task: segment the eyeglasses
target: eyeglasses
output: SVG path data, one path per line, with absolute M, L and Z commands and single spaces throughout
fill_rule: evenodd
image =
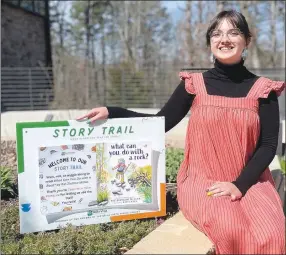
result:
M 237 38 L 242 34 L 244 34 L 238 29 L 231 29 L 229 30 L 225 33 L 220 30 L 212 30 L 210 33 L 210 37 L 213 42 L 216 42 L 222 39 L 223 35 L 226 34 L 231 41 L 231 39 L 235 39 Z

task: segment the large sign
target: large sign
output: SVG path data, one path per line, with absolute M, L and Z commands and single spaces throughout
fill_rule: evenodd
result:
M 99 121 L 94 125 L 89 125 L 85 122 L 72 121 L 39 122 L 17 123 L 17 143 L 20 225 L 20 232 L 25 233 L 49 230 L 64 227 L 69 224 L 78 226 L 83 225 L 161 216 L 166 215 L 165 172 L 165 130 L 164 117 L 149 117 L 147 118 L 112 119 L 104 121 Z

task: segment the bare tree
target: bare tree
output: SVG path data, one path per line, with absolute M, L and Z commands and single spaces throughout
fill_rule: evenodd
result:
M 283 52 L 282 57 L 282 61 L 281 66 L 285 68 L 285 46 L 286 48 L 285 43 L 285 21 L 286 23 L 285 16 L 285 1 L 279 1 L 279 4 L 280 6 L 278 10 L 279 16 L 283 17 L 282 18 L 282 35 L 284 35 L 284 40 L 281 41 L 283 42 L 282 45 Z
M 271 27 L 270 31 L 271 35 L 271 46 L 273 53 L 271 56 L 271 63 L 272 67 L 275 67 L 277 63 L 276 64 L 277 56 L 277 44 L 276 21 L 277 9 L 277 5 L 276 1 L 272 1 L 271 4 L 271 22 L 270 20 Z
M 63 50 L 64 48 L 65 31 L 66 19 L 65 21 L 66 12 L 65 3 L 60 1 L 52 1 L 51 4 L 50 8 L 51 10 L 50 12 L 51 30 L 53 37 L 54 41 L 55 39 L 59 39 L 59 42 L 60 50 Z
M 217 13 L 223 11 L 226 7 L 228 1 L 216 1 L 217 5 L 216 4 L 216 9 Z
M 188 62 L 190 66 L 190 67 L 194 67 L 195 63 L 194 64 L 195 55 L 195 51 L 194 46 L 192 33 L 193 35 L 194 31 L 193 29 L 192 31 L 192 3 L 189 1 L 186 2 L 185 17 L 186 21 L 185 22 L 184 32 L 186 37 L 185 41 L 186 45 L 186 52 L 188 56 Z
M 124 60 L 127 62 L 134 62 L 133 54 L 132 49 L 130 43 L 129 33 L 130 15 L 129 8 L 130 2 L 124 1 L 123 4 L 118 2 L 112 2 L 110 3 L 112 8 L 113 8 L 113 14 L 115 14 L 116 15 L 112 18 L 115 18 L 115 26 L 118 31 L 120 38 L 123 43 L 124 47 Z M 123 13 L 123 15 L 119 15 Z
M 90 39 L 91 31 L 90 33 L 91 28 L 90 23 L 90 14 L 91 4 L 90 0 L 87 0 L 84 12 L 85 21 L 84 23 L 85 27 L 86 39 L 86 43 L 85 56 L 87 60 L 89 59 L 90 47 Z
M 255 68 L 259 68 L 261 67 L 260 58 L 260 51 L 259 46 L 257 40 L 258 29 L 255 25 L 255 22 L 253 18 L 250 13 L 249 9 L 250 5 L 256 4 L 255 2 L 249 1 L 240 1 L 239 3 L 241 10 L 249 24 L 250 28 L 252 28 L 252 41 L 251 39 L 252 46 L 250 51 L 251 59 L 252 60 L 247 59 L 248 62 L 252 61 L 252 66 Z M 255 9 L 255 12 L 257 11 L 256 7 Z M 255 13 L 255 14 L 256 17 L 257 13 Z

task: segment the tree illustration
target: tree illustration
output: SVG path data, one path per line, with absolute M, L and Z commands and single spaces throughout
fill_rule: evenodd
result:
M 102 187 L 104 186 L 100 185 L 108 182 L 108 171 L 106 171 L 107 165 L 107 159 L 104 154 L 105 154 L 105 144 L 103 143 L 101 143 L 96 145 L 96 169 L 97 185 L 98 197 L 97 195 L 98 202 L 107 201 L 109 196 L 109 194 L 107 186 L 106 186 Z
M 147 166 L 135 168 L 137 169 L 130 175 L 129 180 L 129 181 L 133 183 L 136 187 L 137 192 L 138 192 L 146 203 L 151 203 L 152 201 L 152 166 L 150 165 L 145 165 Z

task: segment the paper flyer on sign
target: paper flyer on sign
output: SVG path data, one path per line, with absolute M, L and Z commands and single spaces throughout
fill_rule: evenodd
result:
M 97 195 L 96 182 L 96 176 L 95 167 L 93 168 L 92 162 L 96 162 L 96 154 L 93 150 L 93 145 L 75 144 L 70 146 L 66 145 L 47 147 L 39 147 L 39 183 L 41 206 L 41 211 L 43 215 L 64 211 L 69 211 L 86 208 L 88 204 L 86 201 L 94 200 Z
M 124 132 L 122 126 L 126 123 L 127 119 L 109 120 L 103 125 L 90 127 L 83 123 L 69 122 L 69 128 L 63 128 L 54 124 L 50 127 L 38 128 L 30 124 L 31 128 L 22 128 L 23 136 L 23 170 L 19 174 L 19 192 L 21 232 L 30 232 L 48 230 L 63 227 L 67 224 L 81 225 L 96 224 L 118 220 L 139 218 L 143 212 L 145 217 L 152 217 L 165 214 L 164 195 L 161 188 L 165 186 L 164 149 L 164 129 L 151 134 L 145 130 L 159 126 L 164 127 L 162 118 L 134 118 L 128 120 L 133 124 Z M 27 218 L 29 213 L 37 222 Z M 21 124 L 25 127 L 25 123 Z

